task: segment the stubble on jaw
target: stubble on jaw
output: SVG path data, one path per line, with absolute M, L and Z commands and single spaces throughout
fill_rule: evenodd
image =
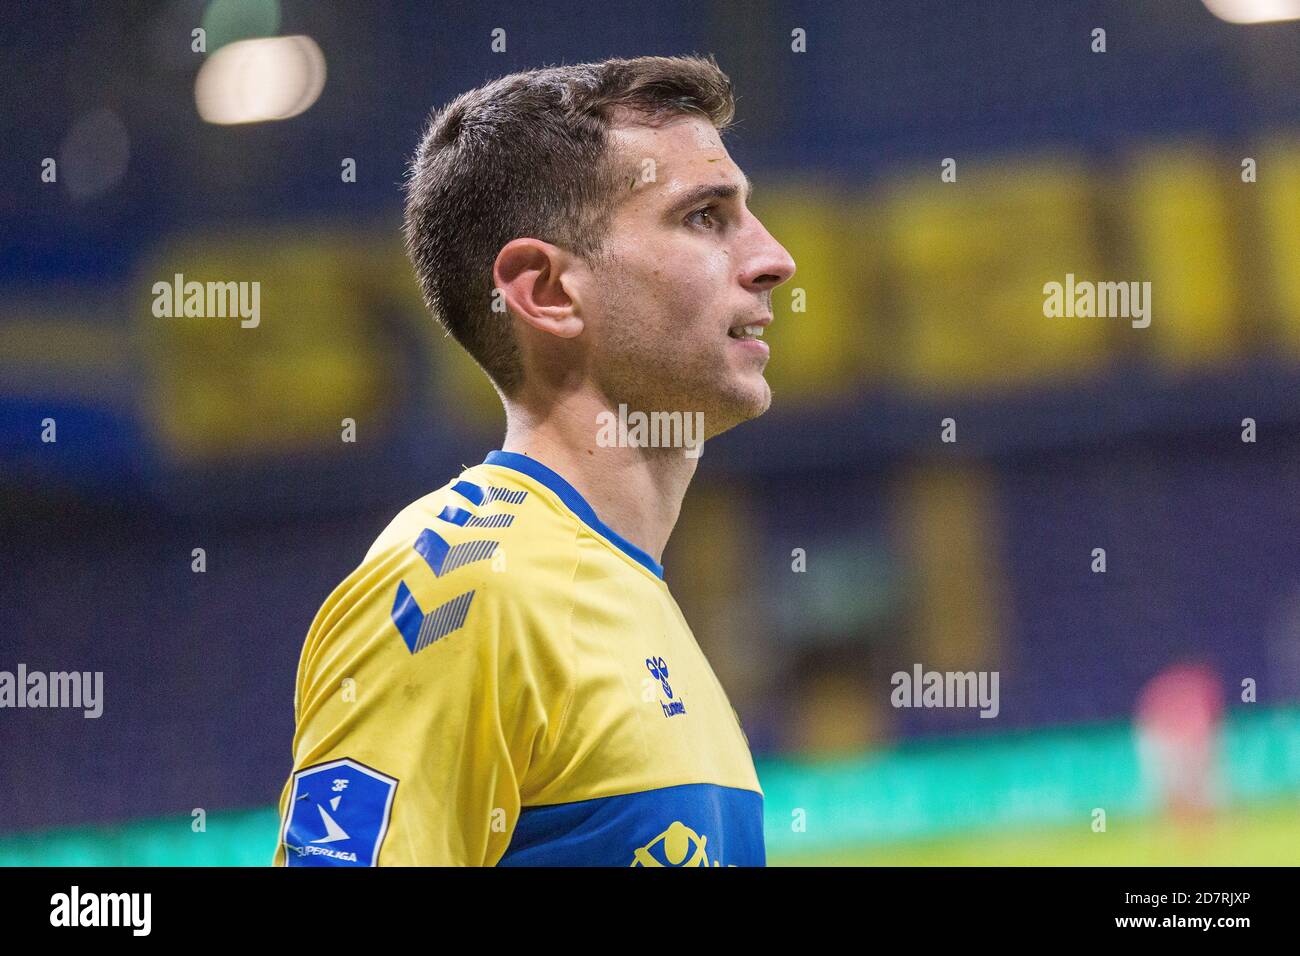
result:
M 695 349 L 673 338 L 671 322 L 651 327 L 642 321 L 641 300 L 629 295 L 626 281 L 618 278 L 618 265 L 614 262 L 606 288 L 608 308 L 601 333 L 601 361 L 595 370 L 597 384 L 612 409 L 625 404 L 629 411 L 703 414 L 706 439 L 765 413 L 771 405 L 771 390 L 761 373 L 755 372 L 756 381 L 736 382 L 730 380 L 731 369 L 727 361 L 727 342 L 722 342 L 716 350 Z

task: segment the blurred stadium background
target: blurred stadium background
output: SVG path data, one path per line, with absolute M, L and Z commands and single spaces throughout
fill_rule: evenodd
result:
M 779 293 L 769 376 L 777 401 L 767 417 L 710 443 L 665 560 L 668 580 L 739 712 L 760 766 L 772 863 L 1300 863 L 1300 22 L 1246 24 L 1253 0 L 1179 0 L 1049 3 L 457 3 L 121 0 L 5 7 L 0 292 L 0 669 L 104 671 L 104 712 L 0 711 L 0 864 L 267 864 L 278 836 L 274 805 L 290 765 L 293 681 L 300 645 L 317 607 L 398 509 L 498 445 L 503 423 L 493 393 L 424 313 L 398 239 L 403 168 L 430 108 L 493 76 L 539 65 L 651 53 L 714 52 L 741 96 L 729 149 L 757 184 L 754 209 L 797 259 L 806 312 Z M 151 286 L 173 277 L 262 282 L 261 323 L 154 318 Z M 1153 321 L 1043 318 L 1042 285 L 1065 277 L 1153 282 Z M 890 674 L 924 668 L 1000 673 L 1001 711 L 892 708 Z M 1168 754 L 1200 753 L 1199 797 L 1168 783 Z M 219 63 L 236 41 L 305 36 Z M 940 182 L 940 161 L 957 159 L 957 183 Z M 956 419 L 958 442 L 939 442 L 943 418 Z M 43 158 L 57 160 L 57 182 L 41 182 Z M 342 419 L 356 420 L 356 443 L 340 442 Z M 808 52 L 791 52 L 793 29 L 806 29 Z M 1107 572 L 1093 573 L 1093 548 L 1106 549 Z M 57 421 L 57 442 L 41 442 L 44 419 Z M 190 50 L 196 26 L 206 30 L 206 53 Z

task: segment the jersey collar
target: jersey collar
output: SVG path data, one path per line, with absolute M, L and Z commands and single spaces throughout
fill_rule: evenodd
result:
M 487 455 L 483 464 L 504 467 L 523 473 L 546 487 L 557 495 L 564 505 L 592 529 L 659 578 L 663 579 L 663 567 L 651 556 L 625 539 L 602 522 L 582 495 L 560 475 L 533 458 L 517 453 L 494 450 Z

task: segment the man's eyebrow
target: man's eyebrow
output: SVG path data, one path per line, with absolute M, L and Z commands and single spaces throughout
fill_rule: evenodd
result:
M 695 205 L 711 199 L 720 200 L 732 200 L 739 194 L 739 188 L 733 183 L 714 183 L 699 185 L 689 190 L 674 202 L 667 213 L 671 215 Z M 748 203 L 753 191 L 753 185 L 751 180 L 745 175 L 745 202 Z

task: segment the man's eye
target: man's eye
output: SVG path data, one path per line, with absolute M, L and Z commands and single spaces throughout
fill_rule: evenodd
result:
M 718 220 L 715 214 L 715 207 L 711 206 L 696 211 L 690 214 L 687 218 L 687 223 L 697 223 L 709 229 L 713 228 L 718 224 Z

